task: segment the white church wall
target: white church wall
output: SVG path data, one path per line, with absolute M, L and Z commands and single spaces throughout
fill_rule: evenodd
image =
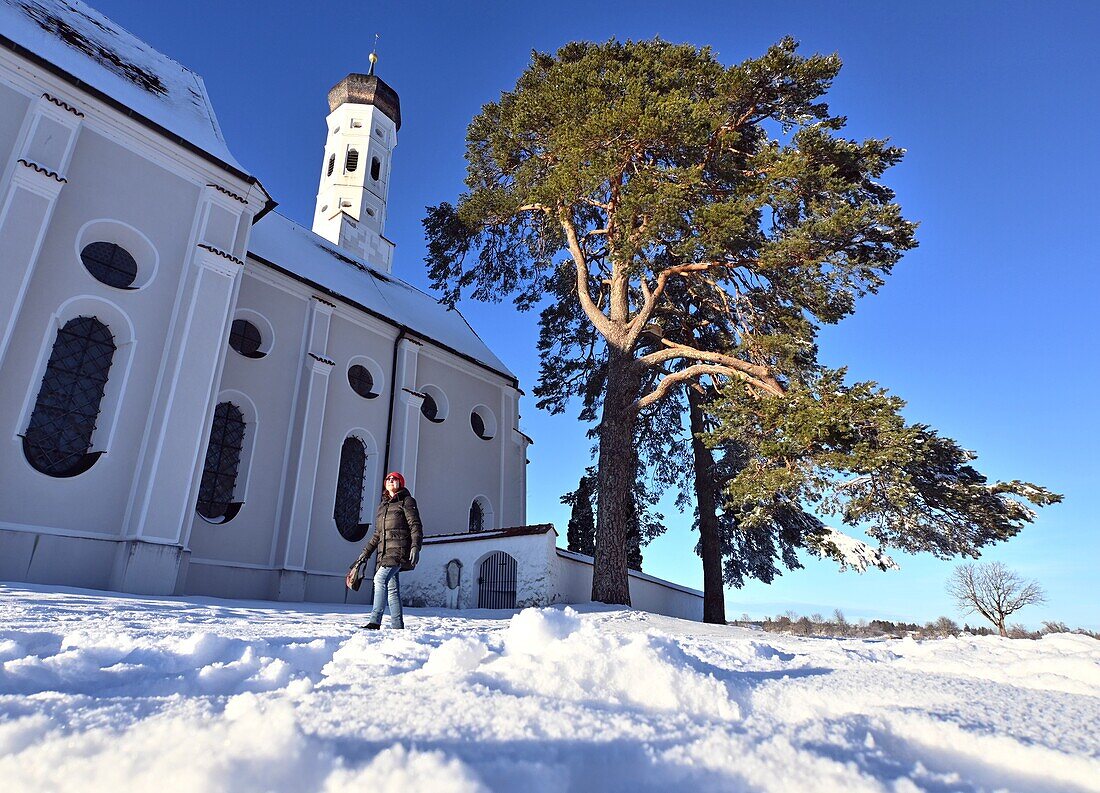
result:
M 471 371 L 472 365 L 450 362 L 429 350 L 421 349 L 417 372 L 417 390 L 422 391 L 431 386 L 441 389 L 446 396 L 447 414 L 444 421 L 436 423 L 421 416 L 414 494 L 418 501 L 427 534 L 445 534 L 468 530 L 471 503 L 479 496 L 487 501 L 492 513 L 492 522 L 485 529 L 513 526 L 514 515 L 506 512 L 503 503 L 503 484 L 501 460 L 507 435 L 502 429 L 501 402 L 502 378 Z M 496 434 L 489 440 L 483 440 L 475 434 L 471 424 L 471 414 L 476 406 L 490 411 Z
M 3 158 L 0 162 L 0 167 L 8 165 L 21 127 L 31 100 L 26 96 L 14 90 L 0 81 L 0 154 Z
M 212 524 L 193 511 L 189 544 L 193 564 L 199 559 L 271 566 L 280 493 L 293 407 L 302 357 L 302 329 L 305 322 L 308 295 L 288 292 L 245 272 L 233 317 L 253 321 L 265 337 L 260 348 L 266 352 L 262 358 L 250 359 L 230 349 L 226 352 L 220 387 L 219 402 L 222 395 L 239 405 L 230 392 L 242 393 L 253 404 L 255 415 L 255 443 L 249 460 L 239 470 L 235 498 L 244 500 L 244 506 L 232 520 L 223 524 Z
M 327 353 L 334 364 L 328 384 L 324 426 L 317 469 L 310 537 L 307 556 L 307 571 L 343 576 L 366 539 L 346 540 L 338 530 L 333 516 L 341 452 L 345 439 L 352 434 L 362 440 L 367 453 L 360 515 L 362 524 L 373 523 L 375 506 L 381 494 L 388 413 L 391 390 L 393 345 L 398 330 L 355 310 L 340 308 L 334 312 Z M 374 378 L 374 398 L 366 398 L 353 391 L 348 379 L 348 370 L 353 363 L 366 365 Z
M 0 480 L 6 484 L 0 497 L 0 515 L 5 523 L 39 526 L 61 532 L 119 535 L 130 500 L 133 472 L 144 433 L 152 392 L 160 370 L 169 313 L 163 308 L 173 302 L 187 248 L 189 228 L 173 219 L 193 217 L 199 188 L 92 130 L 84 129 L 77 141 L 65 184 L 45 233 L 37 263 L 13 329 L 11 343 L 0 370 L 0 425 L 6 433 L 6 453 L 0 457 Z M 71 478 L 53 478 L 32 469 L 23 456 L 20 437 L 30 416 L 59 324 L 80 315 L 94 315 L 107 324 L 117 342 L 92 450 L 106 452 L 88 471 Z M 147 253 L 119 238 L 142 266 L 155 270 L 155 276 L 140 289 L 122 290 L 98 282 L 80 262 L 80 248 L 112 229 L 146 242 Z
M 216 355 L 199 378 L 172 383 L 180 338 L 190 338 L 176 312 L 199 271 L 211 271 L 224 282 L 223 297 L 233 300 L 238 273 L 231 259 L 243 255 L 252 216 L 267 198 L 258 190 L 248 200 L 249 184 L 74 86 L 7 51 L 0 53 L 0 151 L 4 170 L 0 188 L 12 201 L 0 200 L 0 247 L 4 255 L 7 294 L 0 304 L 0 554 L 5 560 L 5 578 L 144 591 L 171 591 L 181 553 L 177 546 L 184 522 L 179 512 L 167 522 L 144 509 L 162 505 L 142 479 L 152 464 L 179 472 L 171 487 L 186 502 L 199 451 L 158 453 L 157 407 L 167 394 L 178 405 L 197 393 L 201 404 L 215 376 Z M 30 467 L 20 440 L 34 406 L 59 325 L 78 316 L 94 316 L 108 326 L 117 343 L 89 451 L 102 453 L 86 471 L 70 477 L 51 477 Z M 113 288 L 93 278 L 79 258 L 83 246 L 94 241 L 120 244 L 135 257 L 139 269 L 132 288 Z M 221 227 L 225 250 L 214 263 L 195 250 L 197 208 L 218 204 L 226 221 Z M 210 314 L 209 303 L 201 300 L 188 320 L 220 333 L 223 317 Z M 15 162 L 22 155 L 47 163 L 52 173 Z M 203 429 L 198 425 L 190 433 L 192 447 Z

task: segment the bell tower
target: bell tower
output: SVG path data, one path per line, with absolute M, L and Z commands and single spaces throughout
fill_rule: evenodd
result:
M 364 260 L 380 271 L 391 273 L 394 244 L 384 236 L 392 155 L 401 121 L 399 98 L 395 90 L 374 74 L 377 56 L 373 51 L 370 55 L 371 66 L 367 74 L 350 73 L 327 93 L 330 112 L 327 118 L 328 131 L 312 228 L 314 232 Z

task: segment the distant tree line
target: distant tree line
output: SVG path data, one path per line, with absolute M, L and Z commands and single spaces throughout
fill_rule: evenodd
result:
M 936 639 L 965 635 L 988 636 L 998 635 L 998 631 L 982 626 L 961 625 L 945 616 L 923 624 L 912 622 L 882 620 L 878 619 L 851 621 L 838 608 L 829 620 L 817 613 L 806 616 L 789 611 L 774 618 L 766 617 L 761 620 L 752 620 L 747 613 L 729 624 L 741 627 L 751 627 L 769 632 L 800 636 L 827 638 L 902 638 L 909 636 L 919 639 Z M 1051 633 L 1072 633 L 1100 639 L 1100 633 L 1082 628 L 1071 629 L 1062 621 L 1044 621 L 1039 630 L 1032 631 L 1021 625 L 1012 625 L 1007 630 L 1007 637 L 1017 639 L 1037 639 Z

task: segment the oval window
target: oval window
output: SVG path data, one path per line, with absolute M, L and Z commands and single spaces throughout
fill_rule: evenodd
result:
M 232 349 L 246 357 L 256 359 L 264 357 L 266 353 L 259 351 L 262 344 L 262 336 L 255 324 L 243 319 L 237 319 L 232 322 L 229 343 Z
M 444 420 L 439 417 L 439 409 L 435 400 L 431 395 L 425 394 L 421 407 L 421 411 L 424 417 L 434 423 L 440 423 Z
M 353 148 L 349 148 L 347 154 L 345 168 L 346 172 L 353 172 L 357 171 L 359 155 L 357 150 Z
M 349 383 L 354 391 L 362 397 L 369 399 L 377 398 L 378 394 L 374 390 L 374 379 L 369 370 L 363 365 L 356 364 L 350 367 L 348 371 L 348 377 Z
M 129 252 L 117 244 L 105 242 L 94 242 L 84 247 L 80 255 L 82 262 L 88 271 L 99 281 L 115 288 L 130 289 L 137 276 L 138 270 L 137 262 Z

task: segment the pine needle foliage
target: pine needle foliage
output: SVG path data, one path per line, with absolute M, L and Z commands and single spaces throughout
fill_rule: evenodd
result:
M 467 188 L 457 200 L 426 209 L 429 278 L 451 306 L 464 294 L 490 302 L 510 296 L 522 311 L 540 306 L 540 378 L 533 391 L 541 408 L 560 413 L 573 397 L 582 400 L 582 418 L 598 421 L 597 518 L 593 599 L 629 604 L 627 569 L 639 458 L 635 447 L 648 410 L 706 377 L 730 400 L 717 416 L 722 432 L 753 434 L 754 466 L 728 492 L 749 526 L 759 526 L 782 505 L 821 498 L 829 458 L 800 449 L 802 476 L 787 475 L 774 453 L 782 443 L 797 444 L 802 435 L 767 440 L 759 435 L 809 419 L 811 395 L 819 399 L 816 336 L 821 323 L 835 323 L 852 312 L 858 298 L 878 290 L 904 252 L 916 246 L 915 229 L 880 178 L 904 153 L 884 139 L 851 140 L 841 134 L 846 122 L 823 99 L 842 65 L 837 55 L 800 55 L 795 41 L 787 37 L 758 57 L 725 67 L 709 48 L 652 41 L 573 42 L 553 54 L 535 52 L 513 89 L 483 106 L 467 129 Z M 971 515 L 980 502 L 1003 511 L 985 527 L 1001 538 L 1027 514 L 1006 506 L 997 487 L 1020 494 L 1027 489 L 1009 484 L 986 488 L 974 478 L 951 493 L 907 478 L 926 465 L 932 475 L 970 476 L 953 444 L 919 427 L 910 433 L 926 446 L 892 479 L 881 464 L 876 483 L 890 482 L 890 496 L 863 490 L 849 515 L 873 518 L 890 506 L 932 505 L 926 518 L 876 523 L 879 538 L 907 548 L 974 549 L 982 544 L 963 521 L 938 540 L 928 524 L 934 511 Z M 673 338 L 664 332 L 661 316 L 684 309 L 676 294 L 691 294 L 690 322 L 704 329 L 711 322 L 724 331 Z M 858 446 L 853 449 L 889 456 L 881 446 Z M 744 431 L 735 425 L 750 414 L 756 423 Z M 1032 488 L 1040 503 L 1053 495 Z

